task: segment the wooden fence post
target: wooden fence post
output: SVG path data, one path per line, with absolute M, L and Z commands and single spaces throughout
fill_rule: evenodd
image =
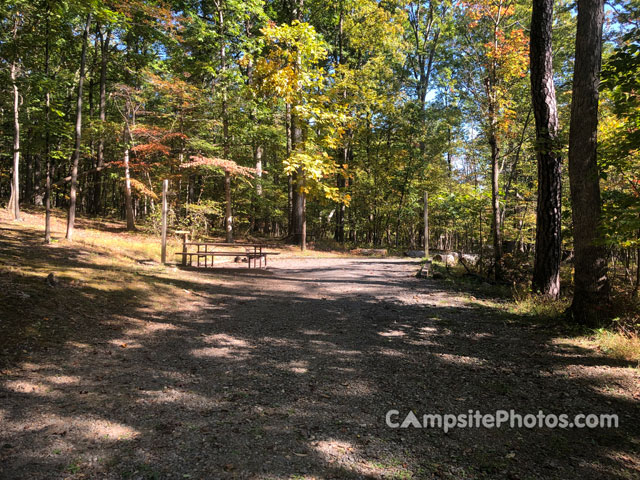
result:
M 167 230 L 167 201 L 168 181 L 167 179 L 163 180 L 162 203 L 162 234 L 161 257 L 161 263 L 166 265 L 166 252 Z

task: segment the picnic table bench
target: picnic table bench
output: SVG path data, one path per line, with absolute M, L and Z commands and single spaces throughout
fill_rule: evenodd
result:
M 262 268 L 264 258 L 264 266 L 266 269 L 268 255 L 279 255 L 279 252 L 267 251 L 263 250 L 269 245 L 257 243 L 252 243 L 202 242 L 188 242 L 185 235 L 182 252 L 176 252 L 176 254 L 182 257 L 181 264 L 184 266 L 194 266 L 194 256 L 195 258 L 195 266 L 200 267 L 203 262 L 205 267 L 213 267 L 216 256 L 221 257 L 246 257 L 247 261 L 247 267 L 252 269 L 252 260 L 254 268 Z M 241 248 L 245 251 L 232 250 L 230 248 Z M 188 251 L 195 246 L 196 250 Z

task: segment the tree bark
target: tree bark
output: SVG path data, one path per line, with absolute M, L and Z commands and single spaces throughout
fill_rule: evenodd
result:
M 135 224 L 131 188 L 130 165 L 130 151 L 128 145 L 126 145 L 124 153 L 124 160 L 125 182 L 124 190 L 125 202 L 125 210 L 127 229 L 130 231 L 135 230 Z
M 225 223 L 226 243 L 233 243 L 233 222 L 231 204 L 231 176 L 229 171 L 225 171 L 225 178 L 224 182 L 225 196 L 226 205 L 225 214 Z
M 424 211 L 423 210 L 424 218 L 424 232 L 423 236 L 424 238 L 424 252 L 425 258 L 429 259 L 429 225 L 428 202 L 428 193 L 426 190 L 424 193 L 424 203 L 423 207 Z
M 601 224 L 601 201 L 597 160 L 598 90 L 601 64 L 604 0 L 578 0 L 577 30 L 569 142 L 569 172 L 575 254 L 574 295 L 570 311 L 575 321 L 581 324 L 595 326 L 601 324 L 606 315 L 609 290 L 607 271 L 606 249 L 599 243 L 599 232 Z
M 532 100 L 536 127 L 536 143 L 538 162 L 538 185 L 535 256 L 533 279 L 533 290 L 553 299 L 558 299 L 560 291 L 561 228 L 561 160 L 557 146 L 558 117 L 553 77 L 552 44 L 553 0 L 533 0 L 530 42 L 530 61 Z
M 492 209 L 492 226 L 494 257 L 494 277 L 496 281 L 502 281 L 502 237 L 500 204 L 499 193 L 499 180 L 500 168 L 498 155 L 499 151 L 495 130 L 496 129 L 495 120 L 495 113 L 490 99 L 490 125 L 489 142 L 491 150 L 491 163 Z
M 303 243 L 303 225 L 305 222 L 305 195 L 303 191 L 304 185 L 304 173 L 300 167 L 294 174 L 292 180 L 293 185 L 292 194 L 292 213 L 293 241 L 302 247 Z M 292 152 L 299 148 L 302 140 L 302 133 L 299 117 L 292 112 L 291 116 L 292 142 Z
M 13 167 L 12 190 L 9 207 L 13 214 L 15 220 L 20 220 L 20 214 L 19 201 L 20 197 L 19 172 L 20 150 L 20 135 L 19 106 L 20 98 L 17 83 L 17 64 L 15 59 L 12 63 L 10 74 L 13 90 L 13 111 L 14 131 L 13 154 Z
M 223 84 L 222 89 L 222 95 L 221 112 L 223 131 L 223 152 L 225 160 L 229 158 L 229 131 L 228 110 L 226 84 L 226 56 L 225 33 L 224 16 L 222 0 L 219 0 L 216 4 L 218 15 L 220 42 L 220 66 Z M 225 230 L 226 242 L 230 243 L 233 242 L 233 224 L 231 194 L 231 177 L 230 172 L 226 171 L 225 174 L 225 184 L 224 182 L 226 204 L 225 209 Z
M 293 237 L 294 231 L 293 206 L 293 179 L 291 174 L 287 174 L 288 193 L 287 202 L 288 224 L 287 232 L 289 237 Z M 292 139 L 291 116 L 291 107 L 288 102 L 285 106 L 285 121 L 286 143 L 286 154 L 288 159 L 290 157 L 292 150 Z
M 45 106 L 46 110 L 45 115 L 46 130 L 45 137 L 46 173 L 45 208 L 45 243 L 51 243 L 51 163 L 50 140 L 50 93 L 48 89 L 45 95 Z M 50 68 L 50 11 L 47 3 L 45 55 L 45 77 L 49 80 Z
M 108 29 L 104 35 L 100 32 L 101 48 L 100 84 L 99 113 L 101 128 L 98 145 L 96 163 L 96 168 L 102 168 L 104 165 L 104 128 L 106 121 L 106 80 L 108 61 L 108 52 L 111 33 Z M 99 169 L 95 174 L 93 179 L 94 183 L 93 200 L 92 211 L 96 214 L 101 213 L 102 181 L 102 175 Z
M 78 87 L 77 106 L 75 133 L 75 144 L 72 167 L 70 195 L 70 201 L 67 222 L 66 239 L 72 241 L 76 210 L 77 182 L 77 177 L 80 154 L 82 127 L 82 111 L 83 101 L 82 97 L 85 72 L 87 42 L 92 16 L 90 12 L 87 17 L 83 38 L 81 57 L 80 72 Z

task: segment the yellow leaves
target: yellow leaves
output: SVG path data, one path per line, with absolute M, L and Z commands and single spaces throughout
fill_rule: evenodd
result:
M 256 169 L 242 166 L 233 161 L 220 158 L 212 158 L 196 155 L 190 157 L 191 162 L 184 163 L 179 167 L 184 168 L 213 167 L 216 167 L 235 176 L 240 176 L 252 178 L 256 171 Z
M 323 81 L 324 71 L 316 65 L 327 56 L 327 50 L 320 36 L 310 24 L 295 21 L 290 25 L 275 26 L 271 24 L 261 30 L 264 37 L 265 47 L 265 54 L 256 61 L 256 75 L 258 88 L 261 93 L 266 96 L 274 94 L 293 104 L 300 102 L 304 91 L 309 89 Z
M 130 178 L 130 184 L 133 190 L 135 190 L 138 194 L 146 196 L 158 201 L 158 196 L 150 189 L 137 179 Z

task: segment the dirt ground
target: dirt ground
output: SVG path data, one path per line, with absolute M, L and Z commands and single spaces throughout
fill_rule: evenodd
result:
M 562 340 L 548 328 L 520 320 L 499 309 L 496 300 L 447 288 L 441 281 L 415 278 L 418 262 L 400 259 L 327 258 L 273 261 L 269 270 L 184 271 L 142 266 L 137 272 L 152 288 L 131 287 L 117 293 L 69 283 L 52 287 L 47 301 L 3 283 L 4 307 L 27 317 L 40 302 L 57 312 L 41 321 L 59 325 L 49 341 L 13 343 L 0 350 L 0 479 L 94 478 L 99 479 L 340 479 L 344 478 L 559 479 L 640 478 L 640 375 L 638 369 Z M 451 429 L 390 429 L 384 422 L 389 409 L 422 414 L 514 409 L 517 413 L 616 413 L 620 424 L 618 429 Z M 60 248 L 60 258 L 72 259 L 87 270 L 100 268 L 77 252 Z M 78 296 L 91 303 L 89 308 L 75 305 Z M 169 300 L 155 301 L 169 287 Z

